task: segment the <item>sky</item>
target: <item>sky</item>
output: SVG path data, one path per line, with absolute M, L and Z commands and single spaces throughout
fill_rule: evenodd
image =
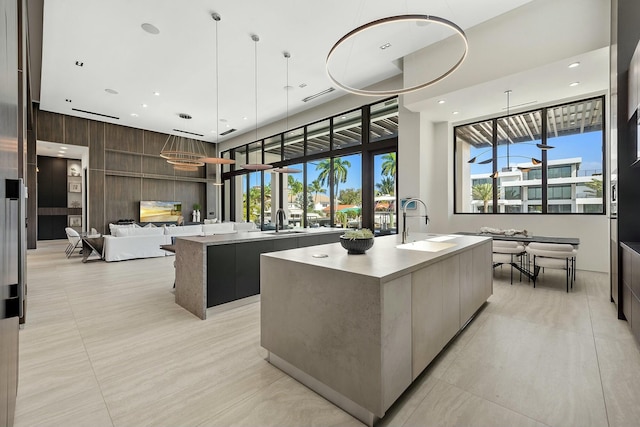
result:
M 603 147 L 602 132 L 598 131 L 547 139 L 547 144 L 556 148 L 547 150 L 548 160 L 582 157 L 580 172 L 589 175 L 603 170 Z M 512 144 L 509 149 L 510 161 L 512 165 L 520 163 L 530 163 L 532 158 L 541 159 L 541 151 L 535 144 L 542 142 L 538 140 L 526 143 Z M 477 162 L 491 158 L 491 150 L 486 148 L 478 149 L 471 148 L 470 157 L 478 156 Z M 492 164 L 481 165 L 476 163 L 471 165 L 471 174 L 493 173 L 493 168 Z M 498 170 L 507 166 L 506 145 L 498 148 Z

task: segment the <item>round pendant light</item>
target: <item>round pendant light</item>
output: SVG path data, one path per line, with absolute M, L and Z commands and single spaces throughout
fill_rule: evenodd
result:
M 413 14 L 407 14 L 388 17 L 372 21 L 356 28 L 339 39 L 332 47 L 329 52 L 325 61 L 325 66 L 328 77 L 335 85 L 348 92 L 359 95 L 370 96 L 388 96 L 405 94 L 419 90 L 434 84 L 444 79 L 458 69 L 464 61 L 468 52 L 468 41 L 465 33 L 458 25 L 446 19 L 431 15 Z M 372 28 L 396 22 L 414 22 L 418 24 L 427 24 L 432 23 L 450 28 L 462 41 L 464 45 L 464 51 L 459 59 L 450 69 L 434 79 L 412 86 L 404 88 L 391 90 L 369 90 L 354 88 L 345 83 L 339 81 L 331 72 L 329 67 L 332 57 L 337 49 L 343 44 L 357 35 L 362 33 Z

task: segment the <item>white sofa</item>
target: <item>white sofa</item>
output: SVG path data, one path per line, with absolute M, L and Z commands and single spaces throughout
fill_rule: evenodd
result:
M 128 225 L 118 225 L 110 224 L 111 235 L 104 235 L 104 249 L 103 256 L 106 261 L 118 261 L 141 258 L 169 256 L 174 254 L 161 249 L 159 246 L 172 243 L 172 237 L 189 236 L 199 236 L 236 233 L 240 230 L 245 231 L 257 228 L 251 223 L 242 223 L 227 222 L 213 224 L 161 227 L 141 227 L 134 224 Z

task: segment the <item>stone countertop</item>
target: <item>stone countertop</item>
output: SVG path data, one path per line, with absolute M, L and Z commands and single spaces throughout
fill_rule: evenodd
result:
M 230 244 L 265 240 L 301 237 L 312 235 L 323 234 L 338 233 L 342 234 L 346 229 L 338 228 L 321 227 L 317 228 L 308 228 L 302 229 L 286 230 L 276 233 L 273 231 L 261 231 L 259 230 L 225 234 L 202 236 L 175 236 L 179 239 L 202 244 L 204 246 L 208 246 Z
M 412 233 L 408 239 L 413 245 L 441 249 L 435 252 L 418 250 L 401 249 L 396 246 L 401 245 L 401 235 L 384 236 L 375 238 L 374 246 L 362 255 L 349 255 L 340 243 L 329 244 L 262 254 L 261 256 L 285 260 L 379 279 L 383 283 L 395 279 L 465 250 L 492 241 L 491 237 L 455 235 L 442 235 L 427 233 Z

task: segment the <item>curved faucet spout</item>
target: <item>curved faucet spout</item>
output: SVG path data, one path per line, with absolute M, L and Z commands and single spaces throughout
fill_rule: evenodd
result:
M 286 214 L 284 209 L 283 208 L 279 208 L 276 212 L 276 226 L 275 231 L 278 232 L 278 231 L 283 229 L 284 227 L 284 222 L 286 219 Z
M 428 219 L 427 207 L 425 203 L 421 199 L 417 198 L 409 198 L 405 200 L 404 205 L 402 210 L 403 214 L 403 222 L 402 241 L 403 245 L 405 243 L 408 236 L 408 231 L 407 227 L 406 222 L 407 217 L 419 216 L 422 217 L 422 215 L 407 215 L 406 211 L 408 205 L 412 202 L 417 202 L 421 203 L 424 207 L 424 212 L 425 224 L 428 225 L 429 217 Z

